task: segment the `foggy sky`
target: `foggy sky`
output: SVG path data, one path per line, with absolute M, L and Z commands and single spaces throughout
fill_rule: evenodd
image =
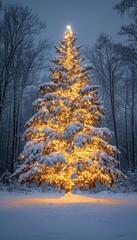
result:
M 57 45 L 62 37 L 66 27 L 68 24 L 71 25 L 78 38 L 78 43 L 82 45 L 88 45 L 92 46 L 95 42 L 99 34 L 104 32 L 108 34 L 114 38 L 114 39 L 118 40 L 117 33 L 120 29 L 120 25 L 126 24 L 126 18 L 121 18 L 119 14 L 118 16 L 112 8 L 116 3 L 120 2 L 120 0 L 3 0 L 4 3 L 17 3 L 26 6 L 30 7 L 33 11 L 33 12 L 37 13 L 42 21 L 46 21 L 47 26 L 46 35 L 45 37 L 52 41 L 54 45 Z

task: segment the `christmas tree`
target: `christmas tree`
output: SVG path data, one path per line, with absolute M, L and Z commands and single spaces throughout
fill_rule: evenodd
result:
M 67 28 L 63 38 L 56 50 L 59 56 L 52 60 L 53 65 L 50 69 L 49 81 L 41 85 L 39 89 L 43 97 L 34 102 L 36 113 L 27 123 L 27 129 L 24 134 L 23 139 L 27 142 L 20 157 L 22 163 L 16 171 L 14 175 L 18 175 L 20 182 L 30 181 L 34 180 L 39 183 L 46 182 L 57 185 L 58 189 L 65 189 L 67 193 L 72 189 L 88 187 L 92 188 L 96 186 L 96 182 L 107 185 L 114 185 L 117 178 L 123 176 L 122 172 L 116 168 L 118 163 L 113 156 L 118 153 L 118 149 L 107 142 L 112 138 L 112 133 L 107 127 L 99 127 L 104 119 L 104 111 L 103 102 L 98 99 L 98 86 L 91 84 L 92 77 L 90 74 L 91 67 L 87 65 L 81 66 L 80 47 L 75 45 L 76 37 L 69 25 Z

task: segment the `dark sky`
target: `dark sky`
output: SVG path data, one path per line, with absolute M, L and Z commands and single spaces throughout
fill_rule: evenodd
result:
M 60 41 L 67 24 L 71 25 L 78 38 L 78 43 L 84 45 L 91 45 L 95 42 L 98 35 L 103 32 L 107 33 L 113 37 L 113 38 L 117 39 L 117 33 L 120 29 L 120 25 L 124 24 L 126 22 L 126 18 L 122 19 L 119 15 L 118 16 L 112 8 L 116 3 L 120 2 L 120 0 L 3 0 L 4 3 L 17 3 L 22 5 L 29 6 L 34 12 L 38 14 L 41 20 L 46 21 L 47 25 L 47 29 L 46 33 L 48 38 L 56 45 Z

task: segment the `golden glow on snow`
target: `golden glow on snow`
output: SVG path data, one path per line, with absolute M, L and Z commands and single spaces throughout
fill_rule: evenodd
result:
M 20 208 L 25 206 L 32 205 L 30 206 L 37 204 L 41 205 L 44 204 L 52 204 L 56 205 L 61 204 L 71 204 L 75 203 L 80 204 L 84 203 L 84 204 L 88 203 L 100 204 L 107 204 L 113 205 L 120 204 L 133 205 L 137 205 L 137 199 L 128 198 L 116 197 L 111 196 L 109 197 L 102 197 L 96 196 L 98 197 L 92 196 L 94 195 L 88 196 L 79 195 L 77 194 L 68 193 L 62 196 L 44 196 L 38 197 L 33 196 L 33 197 L 28 196 L 22 197 L 18 196 L 13 196 L 9 198 L 8 197 L 4 198 L 4 197 L 0 199 L 0 205 L 1 207 L 5 207 L 10 206 L 11 209 L 11 207 Z

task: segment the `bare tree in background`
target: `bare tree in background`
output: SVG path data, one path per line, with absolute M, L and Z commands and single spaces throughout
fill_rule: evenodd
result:
M 117 44 L 117 53 L 121 56 L 122 60 L 129 69 L 130 71 L 130 83 L 128 87 L 130 90 L 130 106 L 131 128 L 132 148 L 131 146 L 132 152 L 132 170 L 135 171 L 136 167 L 136 157 L 137 153 L 135 149 L 135 143 L 137 135 L 136 134 L 136 130 L 137 124 L 136 120 L 137 96 L 137 76 L 136 78 L 137 73 L 136 68 L 137 70 L 137 1 L 135 0 L 122 0 L 119 4 L 115 5 L 114 10 L 116 10 L 119 14 L 123 15 L 123 14 L 127 13 L 129 17 L 131 22 L 130 24 L 126 26 L 122 26 L 120 32 L 118 33 L 122 36 L 126 37 L 126 41 L 124 45 L 122 44 Z
M 0 137 L 7 141 L 7 145 L 1 141 L 0 152 L 0 160 L 3 159 L 4 168 L 10 168 L 10 171 L 13 172 L 14 164 L 17 160 L 19 151 L 20 141 L 21 132 L 20 131 L 23 117 L 22 114 L 24 99 L 27 89 L 33 90 L 32 89 L 35 84 L 36 75 L 42 71 L 47 69 L 47 61 L 48 53 L 50 46 L 48 39 L 43 40 L 39 40 L 38 36 L 39 36 L 42 31 L 45 30 L 45 25 L 40 21 L 38 16 L 32 13 L 32 11 L 27 8 L 21 7 L 17 5 L 10 5 L 12 6 L 7 6 L 2 9 L 2 19 L 0 25 Z
M 111 114 L 112 117 L 113 127 L 115 135 L 115 141 L 117 148 L 119 148 L 118 133 L 116 117 L 116 95 L 118 84 L 121 79 L 122 74 L 121 71 L 119 59 L 117 57 L 113 42 L 112 41 L 106 34 L 101 34 L 97 40 L 97 41 L 93 50 L 88 48 L 86 51 L 86 56 L 90 62 L 94 65 L 95 69 L 96 76 L 105 92 L 109 97 L 110 103 L 110 107 L 112 115 Z

